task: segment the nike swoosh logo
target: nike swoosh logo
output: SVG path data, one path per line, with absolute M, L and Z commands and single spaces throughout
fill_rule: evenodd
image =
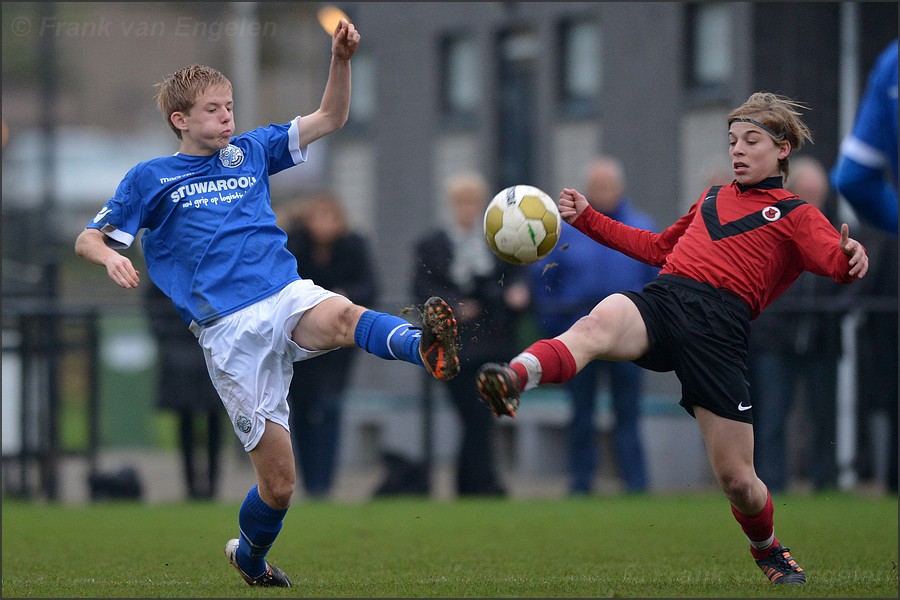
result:
M 742 402 L 741 402 L 737 407 L 739 411 L 746 411 L 752 408 L 752 405 L 744 406 Z
M 93 221 L 95 223 L 99 223 L 105 216 L 111 212 L 111 209 L 107 207 L 103 207 L 94 218 Z

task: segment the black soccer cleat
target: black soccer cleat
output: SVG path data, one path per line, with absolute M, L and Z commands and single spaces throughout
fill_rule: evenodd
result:
M 253 578 L 246 574 L 239 566 L 236 557 L 236 553 L 239 543 L 239 539 L 231 539 L 226 544 L 225 549 L 225 553 L 233 567 L 237 570 L 243 579 L 251 586 L 266 587 L 291 587 L 291 582 L 287 575 L 280 569 L 266 562 L 266 569 L 261 576 Z
M 508 364 L 492 363 L 486 363 L 479 368 L 476 377 L 476 382 L 479 393 L 482 399 L 490 408 L 496 417 L 506 416 L 515 417 L 519 405 L 521 392 L 519 386 L 518 375 Z
M 768 557 L 756 561 L 757 564 L 773 584 L 806 584 L 806 576 L 803 570 L 796 562 L 789 553 L 789 549 L 779 544 L 772 548 Z
M 448 381 L 457 376 L 460 370 L 457 343 L 458 330 L 457 322 L 449 305 L 441 298 L 434 296 L 426 301 L 422 314 L 423 326 L 419 351 L 425 367 L 432 376 L 441 381 Z

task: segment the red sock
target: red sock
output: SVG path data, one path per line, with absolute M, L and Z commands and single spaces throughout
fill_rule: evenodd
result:
M 774 506 L 770 494 L 767 489 L 767 500 L 765 505 L 761 511 L 752 517 L 739 512 L 732 504 L 731 509 L 734 516 L 749 540 L 756 542 L 763 542 L 773 535 L 774 529 Z M 765 549 L 758 549 L 752 543 L 750 546 L 751 552 L 756 560 L 760 560 L 768 556 L 768 550 L 771 546 Z M 774 539 L 774 543 L 777 543 L 777 539 Z
M 545 340 L 539 340 L 523 351 L 535 356 L 541 365 L 542 376 L 538 384 L 553 383 L 563 383 L 573 378 L 577 372 L 575 359 L 564 343 L 556 339 L 549 339 Z M 514 362 L 511 366 L 515 369 L 523 386 L 527 379 L 527 373 L 523 364 Z

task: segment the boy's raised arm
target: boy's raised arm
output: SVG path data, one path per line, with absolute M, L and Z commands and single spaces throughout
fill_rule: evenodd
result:
M 302 117 L 299 122 L 299 135 L 301 148 L 328 134 L 341 129 L 348 119 L 351 91 L 351 75 L 350 60 L 359 46 L 360 36 L 353 24 L 342 18 L 333 35 L 332 42 L 332 55 L 328 78 L 320 107 L 310 115 Z

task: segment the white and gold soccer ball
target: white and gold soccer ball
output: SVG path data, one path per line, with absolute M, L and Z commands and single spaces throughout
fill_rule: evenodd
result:
M 497 193 L 487 206 L 484 217 L 484 234 L 486 242 L 495 255 L 507 262 L 519 265 L 529 264 L 546 256 L 557 244 L 561 231 L 561 219 L 557 206 L 550 196 L 538 188 L 528 185 L 514 185 Z

